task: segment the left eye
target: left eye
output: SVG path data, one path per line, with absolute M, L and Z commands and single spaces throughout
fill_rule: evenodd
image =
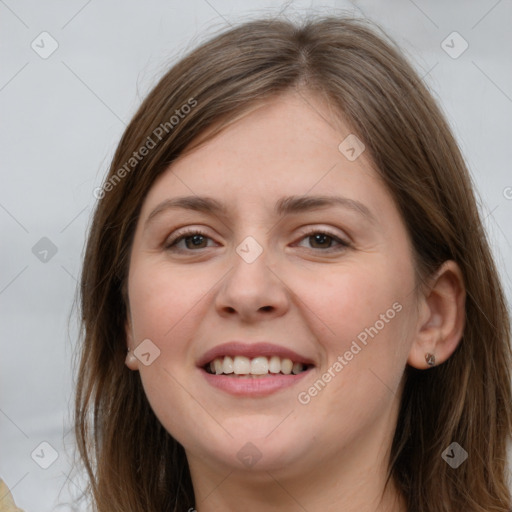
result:
M 204 233 L 200 231 L 195 230 L 182 233 L 166 244 L 166 249 L 171 250 L 186 250 L 203 249 L 208 247 L 207 240 L 213 240 Z M 326 251 L 339 250 L 349 247 L 349 243 L 348 243 L 331 233 L 322 231 L 311 231 L 311 232 L 304 234 L 300 240 L 307 240 L 317 246 L 312 248 Z M 180 242 L 185 242 L 185 247 L 179 247 Z M 335 242 L 338 246 L 338 248 L 332 246 L 332 242 Z
M 322 231 L 312 231 L 305 234 L 301 240 L 307 240 L 318 246 L 312 248 L 314 249 L 316 248 L 330 251 L 335 250 L 342 250 L 350 245 L 350 244 L 331 233 Z M 331 245 L 334 240 L 339 247 L 332 247 Z M 327 247 L 324 245 L 327 244 Z

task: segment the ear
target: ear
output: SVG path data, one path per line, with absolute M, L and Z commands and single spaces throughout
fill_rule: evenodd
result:
M 422 292 L 419 298 L 419 309 L 416 337 L 410 351 L 407 363 L 418 369 L 425 369 L 430 368 L 425 359 L 426 354 L 434 354 L 436 366 L 446 361 L 456 349 L 462 337 L 465 323 L 465 301 L 466 295 L 463 275 L 457 263 L 451 259 L 444 262 L 434 275 L 429 282 L 426 292 Z
M 126 365 L 129 369 L 134 371 L 139 370 L 139 362 L 138 358 L 134 355 L 133 351 L 135 348 L 131 317 L 129 310 L 127 313 L 127 319 L 125 324 L 125 328 L 127 348 L 127 354 L 125 362 Z

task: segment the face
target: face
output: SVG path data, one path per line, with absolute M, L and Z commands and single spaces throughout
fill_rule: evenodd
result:
M 128 281 L 129 311 L 127 342 L 139 357 L 128 366 L 139 372 L 148 401 L 165 429 L 185 447 L 190 465 L 295 473 L 340 460 L 359 460 L 389 444 L 395 425 L 401 380 L 414 334 L 415 315 L 414 298 L 415 280 L 411 248 L 404 223 L 365 151 L 354 159 L 361 148 L 348 138 L 351 129 L 331 117 L 327 106 L 313 96 L 286 93 L 264 104 L 171 166 L 153 185 L 143 204 L 133 242 Z

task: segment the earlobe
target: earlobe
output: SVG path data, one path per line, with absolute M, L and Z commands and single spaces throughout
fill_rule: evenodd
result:
M 418 369 L 426 369 L 443 363 L 452 355 L 461 340 L 465 323 L 465 287 L 462 273 L 456 262 L 451 259 L 443 263 L 432 279 L 428 291 L 420 299 L 420 311 L 415 333 L 416 337 L 410 351 L 407 363 Z
M 128 352 L 125 361 L 126 366 L 130 369 L 134 371 L 138 370 L 139 368 L 139 364 L 138 366 L 139 361 L 131 349 L 128 349 Z

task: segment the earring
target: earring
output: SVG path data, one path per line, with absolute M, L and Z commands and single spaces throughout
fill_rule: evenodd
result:
M 128 349 L 127 355 L 125 360 L 125 364 L 129 366 L 131 363 L 131 365 L 135 365 L 137 361 L 137 359 L 135 355 L 131 352 L 131 349 Z
M 435 355 L 430 353 L 426 353 L 425 355 L 425 359 L 428 365 L 431 367 L 435 366 L 436 362 L 435 361 Z

